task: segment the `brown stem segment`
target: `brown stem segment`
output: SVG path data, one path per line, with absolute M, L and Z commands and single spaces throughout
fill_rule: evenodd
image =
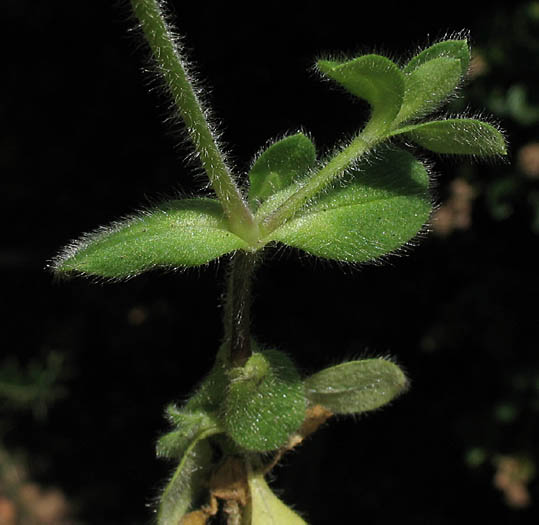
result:
M 234 367 L 243 366 L 251 355 L 250 317 L 252 278 L 256 263 L 257 255 L 239 250 L 233 255 L 229 269 L 227 292 L 225 303 L 224 321 L 225 325 L 225 343 L 229 350 L 229 364 Z

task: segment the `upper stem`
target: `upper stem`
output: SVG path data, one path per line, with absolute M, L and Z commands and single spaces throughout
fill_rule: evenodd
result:
M 149 44 L 156 62 L 166 82 L 178 111 L 185 124 L 189 135 L 212 186 L 223 207 L 232 231 L 249 242 L 254 242 L 258 238 L 257 227 L 252 213 L 248 207 L 229 170 L 206 118 L 204 111 L 186 72 L 179 50 L 163 16 L 158 0 L 131 0 L 132 7 Z

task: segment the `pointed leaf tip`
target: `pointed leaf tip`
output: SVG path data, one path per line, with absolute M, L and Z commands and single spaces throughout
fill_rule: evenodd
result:
M 158 207 L 133 217 L 113 224 L 83 237 L 66 248 L 57 258 L 54 264 L 54 270 L 60 274 L 78 273 L 84 275 L 116 279 L 129 278 L 156 267 L 173 268 L 199 266 L 237 249 L 248 248 L 247 243 L 230 231 L 221 206 L 216 199 L 198 198 L 166 202 Z

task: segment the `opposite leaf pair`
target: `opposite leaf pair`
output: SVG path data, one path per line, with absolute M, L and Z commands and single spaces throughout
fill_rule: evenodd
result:
M 382 148 L 373 156 L 369 151 L 395 137 L 400 136 L 434 152 L 485 156 L 506 154 L 505 141 L 499 131 L 491 125 L 474 119 L 463 118 L 416 122 L 436 109 L 451 96 L 460 84 L 469 67 L 470 53 L 466 40 L 448 40 L 431 46 L 413 58 L 402 69 L 387 58 L 377 55 L 368 55 L 344 62 L 318 61 L 319 70 L 356 96 L 366 100 L 372 107 L 371 117 L 361 134 L 325 164 L 318 161 L 313 143 L 302 133 L 287 137 L 273 144 L 257 158 L 249 173 L 248 205 L 254 216 L 257 239 L 245 239 L 233 232 L 220 202 L 216 199 L 198 198 L 171 201 L 85 236 L 66 248 L 54 261 L 54 269 L 61 274 L 72 273 L 116 279 L 128 278 L 154 268 L 179 268 L 203 265 L 225 254 L 240 250 L 254 253 L 275 242 L 301 249 L 312 255 L 343 262 L 366 262 L 394 252 L 414 238 L 428 220 L 432 209 L 427 169 L 411 154 L 401 149 Z

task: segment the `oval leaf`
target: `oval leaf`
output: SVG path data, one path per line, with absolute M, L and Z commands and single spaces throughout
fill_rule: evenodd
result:
M 285 444 L 291 434 L 301 426 L 305 417 L 306 401 L 300 376 L 290 358 L 281 352 L 272 350 L 253 353 L 243 368 L 234 369 L 229 388 L 224 401 L 224 408 L 222 416 L 222 424 L 230 437 L 243 448 L 260 452 L 274 450 Z
M 507 155 L 507 146 L 503 135 L 493 126 L 487 123 L 473 119 L 448 119 L 441 121 L 434 121 L 414 126 L 409 126 L 398 130 L 396 134 L 404 133 L 407 138 L 427 149 L 440 154 L 459 154 L 481 156 Z
M 392 362 L 381 359 L 368 359 L 344 363 L 321 371 L 308 378 L 305 382 L 306 394 L 311 403 L 321 405 L 335 414 L 357 414 L 378 408 L 389 402 L 404 391 L 407 387 L 407 381 L 406 377 L 400 368 Z
M 443 57 L 458 60 L 460 64 L 461 76 L 465 76 L 468 70 L 471 57 L 470 49 L 467 40 L 463 39 L 450 39 L 435 44 L 429 47 L 411 59 L 403 69 L 404 73 L 410 73 L 420 66 L 431 60 Z
M 433 111 L 443 103 L 455 91 L 461 80 L 461 61 L 450 58 L 440 57 L 421 64 L 405 77 L 405 93 L 403 103 L 395 122 L 400 123 L 415 118 L 419 118 Z
M 157 513 L 157 525 L 169 525 L 173 523 L 179 523 L 183 516 L 196 506 L 198 501 L 207 490 L 207 483 L 213 468 L 213 453 L 207 438 L 216 432 L 216 430 L 207 430 L 193 439 L 183 455 L 178 466 L 160 498 Z
M 311 140 L 302 133 L 285 138 L 273 144 L 260 155 L 253 165 L 249 173 L 250 184 L 249 201 L 260 203 L 276 192 L 281 190 L 292 183 L 296 179 L 304 175 L 312 168 L 316 161 L 316 150 Z
M 56 259 L 52 265 L 55 272 L 62 274 L 74 272 L 85 275 L 109 278 L 128 278 L 157 267 L 177 268 L 202 265 L 224 254 L 243 248 L 247 248 L 247 243 L 229 231 L 220 202 L 213 199 L 199 198 L 167 202 L 154 209 L 86 235 L 66 248 Z
M 242 525 L 308 525 L 305 521 L 291 509 L 282 502 L 273 492 L 267 484 L 262 474 L 251 474 L 248 479 L 250 494 L 250 498 L 249 503 L 245 510 Z
M 381 159 L 363 166 L 344 185 L 335 187 L 295 218 L 286 223 L 271 234 L 270 238 L 320 257 L 347 262 L 366 262 L 390 253 L 400 248 L 417 235 L 429 218 L 432 206 L 429 191 L 429 178 L 425 167 L 410 154 L 401 150 L 391 150 Z
M 337 82 L 354 95 L 367 101 L 372 106 L 372 115 L 368 125 L 373 132 L 380 133 L 389 128 L 394 119 L 400 110 L 404 94 L 404 81 L 403 74 L 394 62 L 382 56 L 372 54 L 362 56 L 346 62 L 341 62 L 322 60 L 317 62 L 318 69 L 324 74 Z

